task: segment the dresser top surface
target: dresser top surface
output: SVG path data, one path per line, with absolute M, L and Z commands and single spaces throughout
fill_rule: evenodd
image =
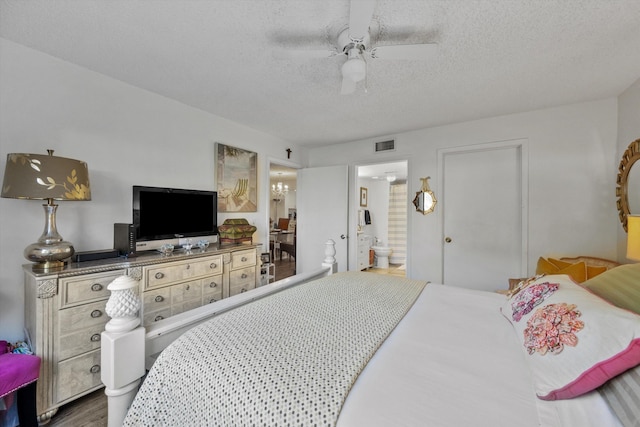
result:
M 23 270 L 27 273 L 37 277 L 65 277 L 97 272 L 106 271 L 150 265 L 183 260 L 194 259 L 222 254 L 236 251 L 253 249 L 262 245 L 254 244 L 239 243 L 225 244 L 218 243 L 210 246 L 205 250 L 195 249 L 189 252 L 179 249 L 169 255 L 165 255 L 157 251 L 149 251 L 141 252 L 131 257 L 120 257 L 81 262 L 70 262 L 64 265 L 64 267 L 47 271 L 34 270 L 33 264 L 23 264 Z

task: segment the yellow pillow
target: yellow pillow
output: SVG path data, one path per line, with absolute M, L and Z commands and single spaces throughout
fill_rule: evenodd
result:
M 540 257 L 537 265 L 536 274 L 565 274 L 571 276 L 574 281 L 581 283 L 585 281 L 587 277 L 587 269 L 584 262 L 580 262 L 560 268 L 549 260 Z
M 548 258 L 548 261 L 560 269 L 562 269 L 571 266 L 573 263 L 557 259 L 552 258 Z
M 536 271 L 536 275 L 543 274 L 552 274 L 556 273 L 559 269 L 559 267 L 555 265 L 546 259 L 542 257 L 540 257 L 538 261 Z
M 586 264 L 586 280 L 590 279 L 608 270 L 606 266 L 593 266 Z M 572 263 L 565 261 L 552 258 L 549 258 L 548 261 L 556 266 L 560 269 L 566 268 L 572 265 Z
M 588 265 L 586 266 L 587 270 L 587 279 L 590 279 L 594 277 L 607 271 L 607 267 L 605 266 L 592 266 Z

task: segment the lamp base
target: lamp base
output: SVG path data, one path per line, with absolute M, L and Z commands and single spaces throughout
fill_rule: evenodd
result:
M 46 219 L 44 232 L 37 242 L 26 247 L 23 253 L 26 259 L 35 263 L 33 267 L 34 271 L 48 271 L 60 269 L 65 265 L 65 260 L 69 260 L 74 254 L 75 250 L 72 243 L 63 240 L 57 231 L 56 226 L 55 215 L 58 205 L 53 204 L 51 199 L 49 203 L 43 206 Z
M 65 241 L 59 241 L 52 243 L 36 242 L 26 247 L 24 251 L 24 255 L 27 260 L 34 262 L 33 270 L 44 271 L 58 270 L 64 267 L 65 263 L 65 260 L 69 260 L 75 252 L 73 245 L 69 242 Z

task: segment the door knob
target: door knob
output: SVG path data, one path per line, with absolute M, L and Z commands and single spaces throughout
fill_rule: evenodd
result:
M 450 237 L 446 237 L 445 240 L 446 243 L 448 243 L 452 242 L 452 239 Z

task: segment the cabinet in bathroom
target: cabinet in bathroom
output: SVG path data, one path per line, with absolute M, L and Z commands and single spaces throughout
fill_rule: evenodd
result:
M 372 261 L 370 256 L 371 242 L 371 236 L 360 234 L 362 235 L 358 235 L 358 254 L 357 258 L 358 264 L 358 270 L 363 270 L 369 268 L 373 266 Z

